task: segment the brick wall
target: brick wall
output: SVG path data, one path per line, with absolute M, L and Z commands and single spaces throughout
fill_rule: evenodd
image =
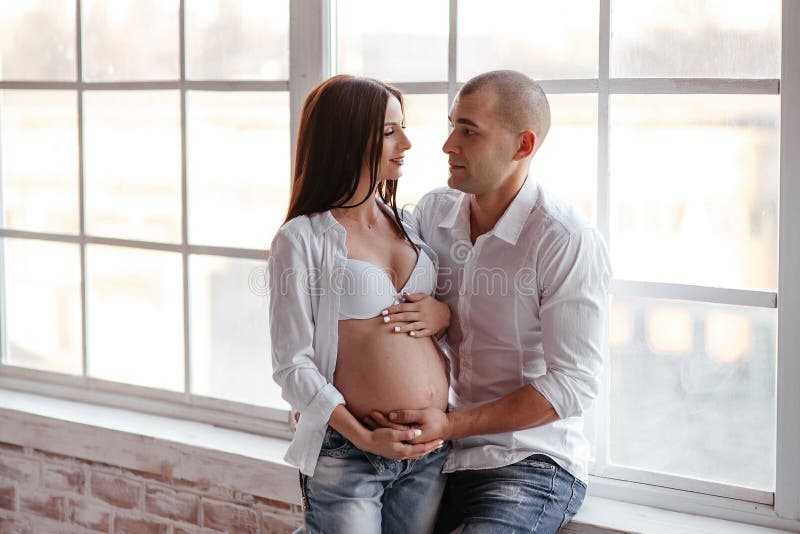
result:
M 212 534 L 219 533 L 266 534 L 291 532 L 302 523 L 302 512 L 298 506 L 271 500 L 241 492 L 235 488 L 219 486 L 208 480 L 196 482 L 167 478 L 162 475 L 136 471 L 0 442 L 0 534 L 88 533 L 92 532 L 150 534 Z

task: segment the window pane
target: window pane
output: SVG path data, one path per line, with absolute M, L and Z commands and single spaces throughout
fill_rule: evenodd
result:
M 583 78 L 595 78 L 598 74 L 598 48 L 599 2 L 592 0 L 564 0 L 557 2 L 542 0 L 497 0 L 490 2 L 478 0 L 461 0 L 458 4 L 458 80 L 464 81 L 481 72 L 499 69 L 512 69 L 521 71 L 536 79 Z
M 6 90 L 0 92 L 0 172 L 3 206 L 3 225 L 8 228 L 57 233 L 78 233 L 78 170 L 77 97 L 74 91 L 28 91 Z
M 777 314 L 776 310 L 638 298 L 614 297 L 610 317 L 611 391 L 610 461 L 615 464 L 769 491 L 774 490 L 776 412 L 775 375 Z
M 0 256 L 3 260 L 0 299 L 4 299 L 7 333 L 8 339 L 5 346 L 9 352 L 2 357 L 5 363 L 50 371 L 77 374 L 82 373 L 81 334 L 81 317 L 80 262 L 78 245 L 29 240 L 5 238 L 0 240 Z
M 82 12 L 83 76 L 88 81 L 117 81 L 171 79 L 179 79 L 179 2 L 174 0 L 82 0 Z
M 437 187 L 446 186 L 448 176 L 447 157 L 441 149 L 448 134 L 447 109 L 447 95 L 420 95 L 408 94 L 404 95 L 406 126 L 406 133 L 412 143 L 412 148 L 406 153 L 402 176 L 398 184 L 397 205 L 411 209 L 425 193 Z
M 613 77 L 704 77 L 776 78 L 780 76 L 781 0 L 754 1 L 750 0 L 613 0 L 611 11 L 611 68 Z
M 85 137 L 85 172 L 87 233 L 98 235 L 143 240 L 180 242 L 180 108 L 179 93 L 171 91 L 127 91 L 99 92 L 93 91 L 84 93 Z
M 753 289 L 775 290 L 777 284 L 777 226 L 779 167 L 779 96 L 760 95 L 617 95 L 611 97 L 611 246 L 612 260 L 617 278 Z
M 365 75 L 386 81 L 447 81 L 449 10 L 448 1 L 407 0 L 401 4 L 384 0 L 337 0 L 338 72 L 357 75 Z
M 87 282 L 88 374 L 94 377 L 132 384 L 180 391 L 184 390 L 184 364 L 182 278 L 181 258 L 179 254 L 109 246 L 87 245 Z
M 190 265 L 192 393 L 282 409 L 290 409 L 280 395 L 280 389 L 272 380 L 271 354 L 268 318 L 268 299 L 266 293 L 266 261 L 206 256 L 190 256 Z
M 47 0 L 7 1 L 0 2 L 0 80 L 30 80 L 67 81 L 76 79 L 75 28 L 75 2 L 67 0 L 56 1 Z
M 285 0 L 188 0 L 185 5 L 186 15 L 186 60 L 187 79 L 288 79 L 289 47 L 288 29 L 289 25 L 289 2 Z
M 190 92 L 187 96 L 187 164 L 189 184 L 189 238 L 192 243 L 210 245 L 265 249 L 284 220 L 288 205 L 290 177 L 289 98 L 287 92 L 243 93 Z
M 551 108 L 551 128 L 542 146 L 532 160 L 531 176 L 538 180 L 544 188 L 575 207 L 590 222 L 594 223 L 596 210 L 597 160 L 597 96 L 593 94 L 554 94 L 548 96 Z

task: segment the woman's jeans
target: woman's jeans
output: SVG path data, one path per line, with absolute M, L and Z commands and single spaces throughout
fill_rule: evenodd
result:
M 432 531 L 446 479 L 442 472 L 449 444 L 422 457 L 408 460 L 393 460 L 360 450 L 335 430 L 328 426 L 313 477 L 299 475 L 305 513 L 305 532 L 309 534 L 394 534 L 424 534 Z
M 437 534 L 449 533 L 459 525 L 463 525 L 463 534 L 513 534 L 524 533 L 553 534 L 571 520 L 583 502 L 587 487 L 547 456 L 535 454 L 515 464 L 491 469 L 457 471 L 449 474 L 436 529 Z

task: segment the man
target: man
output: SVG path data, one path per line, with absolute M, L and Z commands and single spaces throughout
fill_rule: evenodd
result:
M 446 339 L 451 349 L 451 410 L 402 410 L 389 414 L 390 422 L 376 412 L 372 417 L 384 425 L 416 425 L 423 433 L 413 442 L 427 442 L 437 438 L 453 440 L 453 447 L 443 472 L 450 473 L 436 531 L 448 532 L 463 523 L 465 533 L 533 532 L 553 533 L 570 520 L 583 502 L 588 474 L 589 445 L 583 434 L 583 414 L 597 394 L 605 349 L 610 268 L 605 244 L 599 232 L 567 206 L 546 193 L 529 174 L 530 162 L 544 141 L 550 126 L 549 103 L 538 83 L 515 71 L 492 71 L 469 80 L 458 93 L 450 112 L 451 132 L 442 149 L 449 157 L 449 187 L 436 190 L 423 197 L 415 212 L 421 237 L 440 255 L 438 298 L 449 304 L 453 315 Z M 414 303 L 391 307 L 392 320 L 403 320 L 403 313 L 419 310 Z

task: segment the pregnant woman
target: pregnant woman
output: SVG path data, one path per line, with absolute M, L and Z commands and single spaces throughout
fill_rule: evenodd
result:
M 302 112 L 291 198 L 287 218 L 271 245 L 269 265 L 271 338 L 275 381 L 281 386 L 283 396 L 301 416 L 285 460 L 299 467 L 307 533 L 424 533 L 432 530 L 445 479 L 441 472 L 447 446 L 439 441 L 413 445 L 406 442 L 419 435 L 419 430 L 399 427 L 370 429 L 359 422 L 373 410 L 385 413 L 396 409 L 435 407 L 446 410 L 448 385 L 445 363 L 431 336 L 447 327 L 450 316 L 448 307 L 432 298 L 436 282 L 437 256 L 418 238 L 409 214 L 397 210 L 395 196 L 405 153 L 412 146 L 404 131 L 403 97 L 397 89 L 374 80 L 341 75 L 323 82 L 308 95 Z M 389 321 L 382 311 L 398 302 L 412 302 L 401 323 Z

